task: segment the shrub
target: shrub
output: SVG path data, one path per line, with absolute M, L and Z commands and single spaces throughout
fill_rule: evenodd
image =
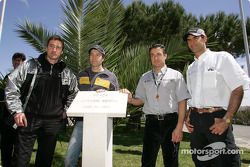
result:
M 233 123 L 238 124 L 246 125 L 250 125 L 250 107 L 247 107 L 243 106 L 245 107 L 240 107 L 240 108 L 236 114 L 235 114 L 234 118 Z

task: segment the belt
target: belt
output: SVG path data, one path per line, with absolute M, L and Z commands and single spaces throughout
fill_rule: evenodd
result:
M 146 115 L 146 119 L 162 120 L 165 120 L 173 118 L 177 116 L 177 115 L 176 111 L 175 113 L 162 114 L 156 115 L 150 114 Z
M 216 107 L 202 108 L 190 107 L 190 110 L 196 112 L 198 112 L 200 114 L 207 113 L 211 113 L 224 110 L 222 107 Z

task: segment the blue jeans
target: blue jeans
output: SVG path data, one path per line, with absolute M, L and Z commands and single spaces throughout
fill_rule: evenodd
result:
M 81 154 L 82 149 L 82 145 L 83 127 L 83 121 L 77 121 L 74 128 L 73 132 L 70 139 L 67 152 L 65 158 L 65 167 L 77 167 L 78 162 L 80 154 Z

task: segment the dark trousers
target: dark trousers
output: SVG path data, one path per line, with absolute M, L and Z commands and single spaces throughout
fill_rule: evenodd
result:
M 226 151 L 230 149 L 237 149 L 232 131 L 232 126 L 230 125 L 228 129 L 221 135 L 216 135 L 211 133 L 209 129 L 214 123 L 214 118 L 221 118 L 225 115 L 226 111 L 222 110 L 212 113 L 205 113 L 201 114 L 195 111 L 191 112 L 190 117 L 190 123 L 194 126 L 194 130 L 191 134 L 191 148 L 193 152 L 192 157 L 196 167 L 223 167 L 225 166 L 236 167 L 240 166 L 240 159 L 239 154 L 228 154 L 223 152 L 222 149 Z M 206 153 L 200 151 L 205 151 L 206 148 Z M 218 147 L 220 148 L 215 148 Z
M 32 154 L 33 147 L 36 140 L 37 138 L 38 147 L 36 155 L 35 166 L 36 167 L 51 167 L 55 148 L 57 140 L 57 137 L 59 133 L 63 126 L 63 124 L 62 120 L 58 119 L 42 119 L 31 117 L 26 119 L 28 119 L 28 126 L 25 128 L 19 128 L 18 131 L 17 142 L 14 149 L 14 155 L 13 159 L 12 164 L 13 167 L 25 167 L 29 166 L 30 159 Z
M 2 128 L 2 132 L 1 149 L 1 156 L 2 166 L 5 167 L 10 167 L 11 165 L 11 160 L 13 156 L 14 145 L 15 143 L 17 134 L 16 129 L 12 128 L 10 125 L 6 125 L 4 122 L 2 125 L 1 123 Z
M 178 165 L 178 155 L 179 143 L 174 144 L 171 140 L 172 138 L 172 133 L 175 128 L 177 124 L 178 119 L 178 115 L 175 113 L 173 114 L 167 114 L 170 116 L 166 116 L 165 115 L 164 120 L 159 120 L 153 117 L 147 116 L 146 118 L 146 122 L 145 126 L 143 144 L 142 163 L 142 167 L 155 167 L 157 156 L 161 145 L 164 164 L 165 167 L 177 167 Z
M 226 143 L 227 149 L 233 150 L 235 153 L 236 154 L 232 154 L 228 155 L 229 161 L 230 166 L 233 167 L 240 167 L 241 165 L 240 155 L 239 152 L 238 152 L 234 150 L 238 150 L 240 149 L 236 146 L 234 137 L 233 132 L 233 126 L 231 125 L 230 124 L 227 135 L 226 136 Z

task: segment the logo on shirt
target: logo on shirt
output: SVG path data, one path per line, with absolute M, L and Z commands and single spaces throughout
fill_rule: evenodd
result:
M 214 68 L 208 68 L 208 71 L 214 71 Z

